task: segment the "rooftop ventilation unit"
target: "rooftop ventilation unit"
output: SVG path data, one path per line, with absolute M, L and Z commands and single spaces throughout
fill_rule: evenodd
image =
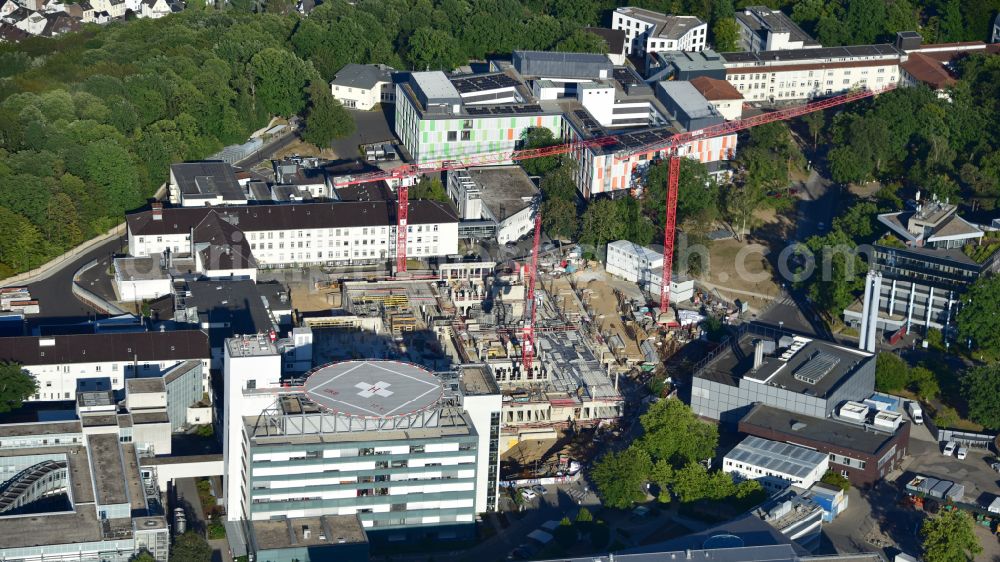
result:
M 840 363 L 840 358 L 834 355 L 823 352 L 818 352 L 803 364 L 794 374 L 795 379 L 814 386 L 833 370 Z

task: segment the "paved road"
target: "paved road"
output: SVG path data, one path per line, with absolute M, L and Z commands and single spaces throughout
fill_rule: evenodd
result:
M 122 249 L 123 242 L 122 238 L 113 238 L 74 259 L 61 265 L 56 273 L 43 280 L 27 285 L 33 298 L 39 300 L 41 314 L 28 316 L 29 329 L 40 325 L 60 323 L 71 323 L 87 321 L 89 319 L 106 317 L 74 297 L 71 292 L 72 276 L 81 266 L 94 259 L 101 259 L 105 260 Z

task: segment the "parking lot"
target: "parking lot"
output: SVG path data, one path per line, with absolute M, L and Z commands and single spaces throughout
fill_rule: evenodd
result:
M 988 505 L 993 498 L 1000 494 L 1000 475 L 990 467 L 996 456 L 989 450 L 969 447 L 967 458 L 960 460 L 955 456 L 946 456 L 942 454 L 943 445 L 934 440 L 926 426 L 913 424 L 911 428 L 911 434 L 908 459 L 903 468 L 908 472 L 946 479 L 966 485 L 965 502 Z

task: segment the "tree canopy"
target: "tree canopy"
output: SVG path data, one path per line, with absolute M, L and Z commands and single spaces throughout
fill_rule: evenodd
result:
M 966 562 L 974 559 L 976 555 L 982 551 L 982 547 L 974 533 L 972 517 L 964 511 L 958 510 L 942 511 L 925 519 L 921 528 L 921 535 L 923 539 L 924 559 L 928 562 Z
M 170 558 L 171 562 L 204 562 L 212 559 L 212 549 L 203 536 L 193 531 L 189 531 L 175 538 L 170 550 Z
M 997 399 L 1000 394 L 1000 364 L 992 363 L 969 370 L 962 379 L 964 395 L 968 403 L 969 418 L 973 421 L 991 429 L 1000 428 L 1000 403 Z
M 718 442 L 718 430 L 716 426 L 699 420 L 690 408 L 678 399 L 666 399 L 655 402 L 639 420 L 645 431 L 640 443 L 654 459 L 664 459 L 676 467 L 698 462 L 713 456 Z
M 978 278 L 964 296 L 965 303 L 959 310 L 957 317 L 957 323 L 961 339 L 970 342 L 973 347 L 994 351 L 1000 349 L 1000 277 L 993 275 L 985 275 Z
M 595 464 L 592 476 L 595 484 L 602 495 L 603 503 L 609 507 L 623 509 L 629 507 L 636 502 L 642 501 L 645 497 L 641 488 L 652 468 L 652 462 L 648 453 L 640 448 L 633 446 L 621 452 L 611 452 L 604 456 L 599 462 Z
M 37 380 L 17 363 L 3 362 L 0 365 L 0 413 L 8 412 L 21 407 L 24 401 L 37 392 Z

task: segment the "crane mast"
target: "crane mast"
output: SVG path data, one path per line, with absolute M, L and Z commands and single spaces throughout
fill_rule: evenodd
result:
M 539 208 L 535 215 L 534 233 L 530 267 L 526 270 L 525 284 L 526 288 L 525 311 L 526 320 L 523 327 L 521 344 L 522 354 L 523 377 L 527 379 L 531 377 L 531 372 L 535 351 L 535 321 L 536 311 L 535 288 L 536 283 L 541 232 L 541 212 Z

